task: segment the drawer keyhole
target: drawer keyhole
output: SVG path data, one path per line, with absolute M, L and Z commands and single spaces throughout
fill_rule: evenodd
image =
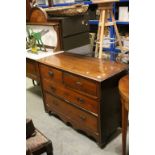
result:
M 78 102 L 83 103 L 84 103 L 84 99 L 78 97 L 77 100 Z
M 83 121 L 87 120 L 86 119 L 86 117 L 84 116 L 80 116 L 80 119 Z
M 53 75 L 54 77 L 54 73 L 50 71 L 49 70 L 48 75 L 52 77 Z

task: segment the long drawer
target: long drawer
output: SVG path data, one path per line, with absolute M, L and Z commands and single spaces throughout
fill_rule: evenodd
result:
M 92 131 L 94 132 L 98 132 L 97 119 L 98 118 L 94 116 L 75 107 L 62 100 L 59 99 L 50 94 L 46 93 L 45 94 L 45 100 L 46 106 L 47 106 L 49 110 L 57 112 L 62 114 L 71 121 L 76 122 L 78 125 L 79 123 L 81 127 L 87 128 Z
M 98 114 L 98 102 L 90 98 L 75 92 L 69 89 L 67 89 L 63 86 L 61 84 L 61 86 L 54 82 L 44 79 L 43 80 L 43 89 L 48 92 L 60 97 L 66 100 L 67 100 L 72 103 L 75 104 L 80 107 L 83 108 L 88 111 L 95 113 L 97 116 Z

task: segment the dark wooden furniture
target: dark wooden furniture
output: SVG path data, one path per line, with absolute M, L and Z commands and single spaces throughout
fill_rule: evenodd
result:
M 31 9 L 34 7 L 32 5 L 37 2 L 35 1 L 37 0 L 26 0 L 26 21 L 29 22 L 30 21 Z M 53 1 L 52 0 L 48 0 L 48 5 L 50 8 L 53 4 Z
M 30 2 L 31 4 L 31 0 L 26 0 L 26 21 L 29 21 L 30 17 L 31 7 Z
M 84 15 L 69 17 L 52 17 L 42 9 L 37 7 L 31 9 L 30 22 L 35 23 L 58 23 L 59 27 L 59 31 L 60 39 L 59 41 L 61 49 L 65 51 L 68 50 L 81 46 L 88 44 L 89 44 L 89 33 L 88 18 L 88 14 Z
M 26 155 L 32 155 L 31 151 L 26 147 Z
M 50 113 L 55 114 L 61 118 L 65 122 L 71 124 L 73 128 L 83 131 L 88 135 L 94 138 L 98 143 L 102 147 L 107 143 L 108 139 L 121 123 L 121 114 L 120 101 L 118 87 L 118 82 L 120 78 L 126 74 L 127 65 L 113 62 L 101 60 L 94 58 L 71 54 L 63 53 L 44 58 L 39 60 L 39 67 L 41 79 L 41 83 L 43 95 L 44 105 L 46 112 Z
M 40 80 L 39 70 L 37 61 L 32 59 L 26 58 L 26 76 L 31 79 L 39 82 Z
M 26 139 L 31 137 L 34 136 L 36 135 L 34 134 L 36 134 L 34 125 L 32 119 L 28 119 L 27 117 L 26 122 Z
M 38 67 L 38 63 L 37 63 L 36 59 L 35 59 L 28 57 L 26 59 L 26 75 L 27 77 L 32 79 L 34 82 L 34 80 L 38 82 L 39 84 L 40 79 Z M 53 27 L 57 34 L 57 37 L 58 41 L 56 47 L 52 47 L 54 48 L 53 51 L 55 53 L 60 51 L 61 49 L 60 39 L 60 35 L 59 30 L 60 30 L 59 28 L 59 24 L 55 22 L 51 23 L 33 23 L 31 22 L 26 24 L 33 25 L 45 25 Z M 52 51 L 51 52 L 52 54 Z
M 26 139 L 26 154 L 29 155 L 33 154 L 34 155 L 39 155 L 45 152 L 48 154 L 46 155 L 53 155 L 53 148 L 51 140 L 50 140 L 42 133 L 38 130 L 39 129 L 34 128 L 33 123 L 31 119 L 27 119 L 26 122 L 26 130 L 28 130 L 26 134 L 28 134 L 25 136 L 29 138 Z M 31 134 L 32 130 L 36 131 L 35 132 L 35 134 Z M 33 136 L 30 136 L 31 135 Z
M 119 89 L 121 97 L 122 107 L 122 151 L 123 149 L 122 154 L 125 155 L 126 155 L 126 138 L 127 132 L 128 120 L 129 104 L 129 76 L 127 75 L 123 77 L 122 77 L 119 82 Z
M 60 24 L 61 34 L 62 49 L 65 51 L 68 50 L 85 45 L 89 44 L 89 33 L 88 18 L 87 14 L 85 15 L 69 17 L 48 17 L 49 22 L 50 21 L 54 21 L 59 23 Z

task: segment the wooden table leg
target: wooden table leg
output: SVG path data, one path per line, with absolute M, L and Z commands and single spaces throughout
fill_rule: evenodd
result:
M 125 108 L 123 104 L 122 106 L 122 148 L 123 152 L 122 150 L 122 155 L 126 155 L 126 139 L 127 133 L 128 119 L 128 112 Z

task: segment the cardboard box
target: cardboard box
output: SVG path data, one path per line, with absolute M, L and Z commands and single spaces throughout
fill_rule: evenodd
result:
M 129 21 L 129 14 L 128 7 L 119 7 L 119 16 L 118 20 L 121 21 Z

